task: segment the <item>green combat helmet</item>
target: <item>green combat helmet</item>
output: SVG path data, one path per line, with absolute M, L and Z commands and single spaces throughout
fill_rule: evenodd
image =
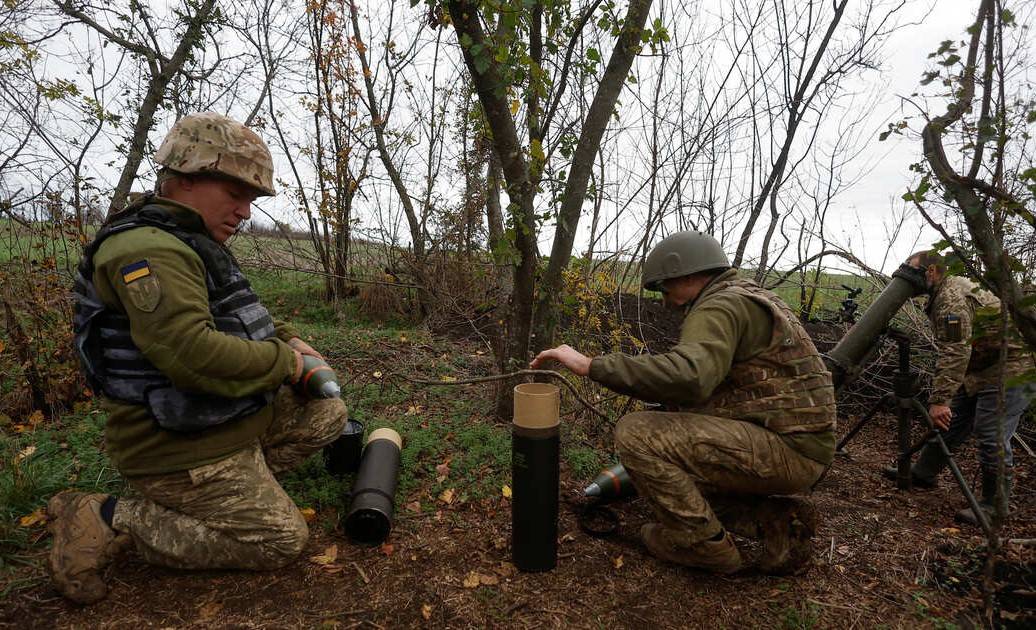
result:
M 731 266 L 728 259 L 719 242 L 710 235 L 694 231 L 682 231 L 670 235 L 654 246 L 645 259 L 642 272 L 642 286 L 649 290 L 658 290 L 661 282 L 667 279 L 682 277 L 699 272 L 716 269 L 725 269 Z
M 238 122 L 214 112 L 204 112 L 188 115 L 176 122 L 158 149 L 154 158 L 157 163 L 178 173 L 187 174 L 211 174 L 225 176 L 249 185 L 260 191 L 262 196 L 272 196 L 276 194 L 273 183 L 273 164 L 271 154 L 266 144 L 255 132 Z

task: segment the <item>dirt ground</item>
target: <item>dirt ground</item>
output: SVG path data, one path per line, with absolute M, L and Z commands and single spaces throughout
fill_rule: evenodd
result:
M 14 591 L 0 605 L 0 627 L 154 628 L 179 627 L 587 627 L 732 627 L 837 628 L 969 626 L 980 622 L 983 542 L 977 529 L 956 524 L 952 517 L 965 501 L 947 473 L 934 491 L 898 491 L 878 473 L 894 456 L 894 418 L 883 415 L 862 430 L 811 495 L 823 517 L 815 542 L 815 566 L 802 578 L 762 576 L 750 565 L 733 576 L 719 577 L 666 564 L 650 557 L 636 539 L 639 528 L 650 516 L 644 502 L 636 499 L 613 506 L 621 521 L 618 535 L 604 539 L 588 537 L 578 526 L 579 494 L 587 479 L 573 478 L 563 465 L 558 568 L 542 574 L 519 574 L 510 562 L 510 500 L 503 496 L 446 505 L 421 489 L 398 501 L 402 507 L 387 545 L 376 547 L 353 546 L 339 531 L 316 526 L 303 557 L 283 570 L 267 573 L 229 571 L 187 572 L 150 567 L 131 555 L 119 559 L 108 571 L 110 595 L 99 604 L 84 608 L 66 602 L 43 580 L 42 558 L 9 578 L 34 585 Z M 1036 547 L 1010 543 L 999 566 L 998 625 L 1022 628 L 1036 625 Z M 1013 518 L 1003 534 L 1009 539 L 1036 539 L 1036 461 L 1018 448 Z M 975 481 L 975 451 L 968 449 L 957 456 L 968 480 Z M 433 512 L 411 512 L 405 505 L 417 500 L 438 505 Z M 739 541 L 751 562 L 757 550 L 750 541 Z M 319 514 L 319 522 L 333 522 L 333 515 Z M 851 423 L 843 417 L 839 431 L 844 433 Z M 484 393 L 465 389 L 469 397 Z

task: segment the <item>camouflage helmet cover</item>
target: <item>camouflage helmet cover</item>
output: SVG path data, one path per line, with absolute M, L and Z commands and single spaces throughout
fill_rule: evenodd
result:
M 673 234 L 660 241 L 648 254 L 644 262 L 642 272 L 642 287 L 656 291 L 663 280 L 680 277 L 704 271 L 729 268 L 731 265 L 719 242 L 710 235 L 695 231 L 681 231 Z
M 276 195 L 273 183 L 273 164 L 271 154 L 266 144 L 255 132 L 239 122 L 214 112 L 189 114 L 175 123 L 153 157 L 157 163 L 179 173 L 190 174 L 217 174 L 232 178 L 256 188 L 264 196 Z

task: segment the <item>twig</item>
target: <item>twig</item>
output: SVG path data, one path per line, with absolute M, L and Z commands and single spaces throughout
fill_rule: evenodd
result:
M 1036 457 L 1036 452 L 1035 454 L 1033 450 L 1016 432 L 1012 437 L 1020 444 L 1030 457 Z
M 578 392 L 574 386 L 565 376 L 554 370 L 524 369 L 502 374 L 461 380 L 441 381 L 436 381 L 420 379 L 414 379 L 405 375 L 390 372 L 387 374 L 415 384 L 441 386 L 445 385 L 449 386 L 475 384 L 511 379 L 521 376 L 550 376 L 561 381 L 578 401 L 595 414 L 607 420 L 612 418 L 584 399 Z

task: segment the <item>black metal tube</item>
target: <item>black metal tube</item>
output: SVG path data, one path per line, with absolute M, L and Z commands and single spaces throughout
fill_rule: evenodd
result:
M 337 477 L 356 472 L 360 465 L 363 442 L 364 424 L 358 421 L 350 419 L 343 428 L 342 432 L 336 440 L 324 447 L 323 454 L 326 470 Z
M 380 429 L 372 434 L 364 451 L 354 485 L 351 492 L 352 497 L 350 507 L 344 519 L 344 530 L 356 542 L 373 545 L 383 542 L 391 531 L 394 508 L 394 495 L 398 480 L 400 460 L 401 441 L 398 434 L 390 429 Z
M 883 334 L 894 315 L 909 299 L 926 292 L 926 284 L 924 271 L 904 263 L 893 274 L 891 281 L 858 321 L 824 358 L 832 374 L 836 390 L 855 380 L 873 354 L 877 339 Z
M 515 412 L 512 430 L 512 561 L 519 570 L 530 572 L 549 571 L 556 567 L 559 505 L 559 392 L 557 386 L 541 383 L 526 383 L 515 387 Z

